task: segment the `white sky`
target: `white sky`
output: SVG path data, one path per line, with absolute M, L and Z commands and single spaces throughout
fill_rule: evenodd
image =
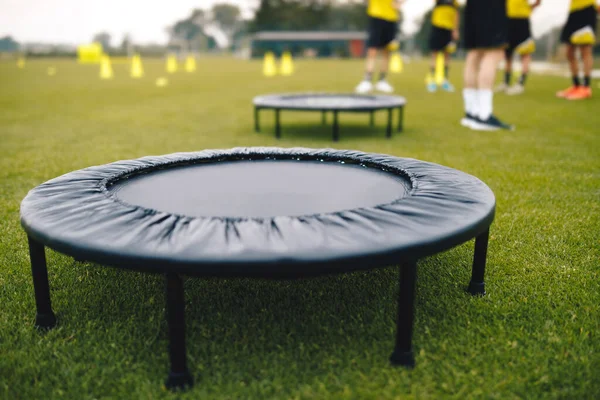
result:
M 177 20 L 188 16 L 193 8 L 209 9 L 216 2 L 227 2 L 239 5 L 246 16 L 252 15 L 252 11 L 258 4 L 258 0 L 175 0 L 171 1 L 125 0 L 0 0 L 0 36 L 10 35 L 20 42 L 33 42 L 75 44 L 90 42 L 93 35 L 101 31 L 108 31 L 113 37 L 112 45 L 118 45 L 125 33 L 129 33 L 135 43 L 164 43 L 167 39 L 165 28 Z M 562 23 L 566 19 L 569 0 L 543 0 L 543 4 L 533 16 L 533 36 L 540 36 L 552 27 Z M 433 5 L 434 0 L 408 0 L 403 7 L 406 22 L 402 30 L 409 35 L 417 28 L 414 22 L 429 8 Z

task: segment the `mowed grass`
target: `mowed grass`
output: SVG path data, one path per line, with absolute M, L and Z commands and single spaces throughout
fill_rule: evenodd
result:
M 0 63 L 0 395 L 4 399 L 171 399 L 324 399 L 600 399 L 600 132 L 599 99 L 574 104 L 554 98 L 554 92 L 568 85 L 567 79 L 531 75 L 526 95 L 519 97 L 496 96 L 497 115 L 517 125 L 516 132 L 480 133 L 458 126 L 463 104 L 459 93 L 426 94 L 424 87 L 425 63 L 410 63 L 402 75 L 391 75 L 391 81 L 408 100 L 405 132 L 385 140 L 385 113 L 378 117 L 376 129 L 369 128 L 367 115 L 341 115 L 341 142 L 331 143 L 330 127 L 320 126 L 320 114 L 282 113 L 283 138 L 273 138 L 272 113 L 263 112 L 263 133 L 253 133 L 251 98 L 264 93 L 304 91 L 351 91 L 363 74 L 363 61 L 330 60 L 297 62 L 294 77 L 263 78 L 260 62 L 225 58 L 202 58 L 195 74 L 166 75 L 162 61 L 145 60 L 146 77 L 137 81 L 128 77 L 127 64 L 115 64 L 115 80 L 100 81 L 97 66 L 82 66 L 70 61 L 29 61 L 23 70 L 8 62 Z M 163 277 L 74 262 L 72 258 L 47 250 L 52 300 L 60 325 L 44 335 L 33 328 L 35 307 L 26 238 L 19 222 L 19 205 L 28 190 L 45 181 L 75 169 L 141 156 L 239 146 L 331 147 L 384 153 L 436 162 L 473 174 L 488 184 L 497 196 L 497 216 L 491 230 L 485 298 L 473 298 L 464 291 L 469 279 L 473 247 L 472 242 L 419 263 L 414 340 L 417 367 L 413 370 L 391 367 L 388 362 L 394 341 L 398 267 L 300 281 L 220 280 L 185 280 L 189 366 L 197 384 L 191 391 L 174 396 L 162 386 L 168 370 L 164 285 Z M 167 87 L 156 87 L 154 81 L 162 75 L 170 80 Z M 457 65 L 451 73 L 458 86 L 461 67 Z M 58 68 L 55 77 L 45 73 L 50 65 Z

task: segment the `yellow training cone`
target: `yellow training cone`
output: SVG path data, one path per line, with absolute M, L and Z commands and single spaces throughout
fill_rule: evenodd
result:
M 403 61 L 401 56 L 399 52 L 393 52 L 390 59 L 389 68 L 390 72 L 395 73 L 402 73 L 403 71 Z
M 157 87 L 162 87 L 167 86 L 168 82 L 168 80 L 166 78 L 162 77 L 158 78 L 157 77 L 156 83 L 155 81 Z
M 105 55 L 102 55 L 100 63 L 100 78 L 103 79 L 112 79 L 114 76 L 109 56 Z
M 167 59 L 166 69 L 168 73 L 174 73 L 177 71 L 178 67 L 177 60 L 175 56 L 173 55 L 169 55 Z
M 25 60 L 24 57 L 20 56 L 17 60 L 17 67 L 20 68 L 24 68 L 25 64 Z
M 48 67 L 47 72 L 47 73 L 49 76 L 53 76 L 55 75 L 57 70 L 56 69 L 56 68 L 52 66 L 53 67 Z
M 291 53 L 287 51 L 283 53 L 281 60 L 280 73 L 284 76 L 289 76 L 293 74 L 294 70 L 294 68 Z
M 139 78 L 143 77 L 144 73 L 140 55 L 136 54 L 132 57 L 131 65 L 131 69 L 130 74 L 132 78 Z
M 185 68 L 186 72 L 191 73 L 196 71 L 196 61 L 194 56 L 192 55 L 188 55 L 185 62 Z
M 438 52 L 436 59 L 435 72 L 435 83 L 439 85 L 440 85 L 444 82 L 445 78 L 445 54 L 442 52 Z
M 263 75 L 264 75 L 268 77 L 274 76 L 277 74 L 274 56 L 272 52 L 267 52 L 264 57 L 263 68 Z

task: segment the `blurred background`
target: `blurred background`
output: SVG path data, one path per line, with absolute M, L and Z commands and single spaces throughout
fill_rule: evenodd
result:
M 139 0 L 120 1 L 114 0 L 93 1 L 61 0 L 48 1 L 30 0 L 0 0 L 0 57 L 9 58 L 21 55 L 32 57 L 76 57 L 79 46 L 94 43 L 101 44 L 103 52 L 113 57 L 130 56 L 135 53 L 145 57 L 160 57 L 167 53 L 230 53 L 242 58 L 262 57 L 268 50 L 278 55 L 289 50 L 294 57 L 321 57 L 356 58 L 364 56 L 366 35 L 366 0 L 180 0 L 173 2 L 150 2 Z M 569 0 L 545 0 L 532 17 L 533 33 L 537 43 L 537 50 L 534 56 L 537 60 L 560 61 L 565 58 L 558 39 L 561 27 L 567 16 Z M 426 55 L 428 35 L 431 25 L 429 16 L 435 0 L 410 0 L 404 5 L 400 28 L 401 49 L 404 55 L 417 58 Z M 454 57 L 461 58 L 465 54 L 460 48 Z M 595 52 L 600 54 L 600 46 L 596 46 Z

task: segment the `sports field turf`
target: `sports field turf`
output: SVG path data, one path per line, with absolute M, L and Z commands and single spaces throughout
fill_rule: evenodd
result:
M 458 126 L 463 106 L 460 94 L 424 92 L 425 63 L 408 63 L 404 74 L 391 76 L 391 81 L 408 100 L 405 132 L 386 141 L 383 113 L 376 130 L 368 128 L 368 116 L 342 115 L 341 142 L 331 143 L 330 128 L 320 126 L 320 115 L 283 113 L 283 139 L 273 138 L 271 113 L 263 113 L 263 133 L 253 133 L 251 99 L 258 94 L 287 91 L 350 91 L 362 74 L 362 61 L 298 61 L 294 77 L 262 78 L 260 62 L 223 58 L 199 59 L 197 73 L 168 75 L 168 87 L 155 87 L 154 80 L 165 75 L 163 61 L 146 61 L 144 79 L 129 79 L 126 64 L 114 65 L 116 79 L 100 81 L 97 66 L 80 66 L 71 61 L 30 61 L 21 71 L 12 63 L 0 62 L 0 397 L 7 399 L 158 399 L 162 398 L 213 399 L 441 399 L 600 399 L 600 99 L 571 104 L 554 98 L 553 93 L 569 84 L 565 78 L 530 76 L 527 94 L 517 98 L 496 96 L 497 115 L 518 126 L 515 132 L 480 133 Z M 47 252 L 52 299 L 59 326 L 44 335 L 32 328 L 35 310 L 26 237 L 19 224 L 19 204 L 29 189 L 49 179 L 76 169 L 123 159 L 182 151 L 257 145 L 355 149 L 421 159 L 460 169 L 484 180 L 497 195 L 497 216 L 492 228 L 487 271 L 487 297 L 474 298 L 463 291 L 470 277 L 473 243 L 425 260 L 419 264 L 414 341 L 417 367 L 412 371 L 388 366 L 395 330 L 397 267 L 303 281 L 270 282 L 235 279 L 186 281 L 187 325 L 189 364 L 197 383 L 193 390 L 177 397 L 162 387 L 168 366 L 163 277 L 77 263 L 52 251 Z M 55 77 L 45 74 L 50 64 L 58 69 Z M 460 73 L 457 66 L 452 73 L 457 84 Z

